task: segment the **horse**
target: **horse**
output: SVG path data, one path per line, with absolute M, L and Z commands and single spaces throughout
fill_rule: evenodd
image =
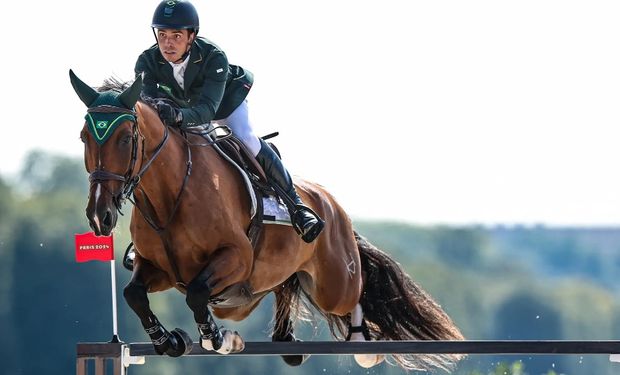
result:
M 133 203 L 130 225 L 131 238 L 135 247 L 132 276 L 123 293 L 125 300 L 138 317 L 158 354 L 176 357 L 187 354 L 193 345 L 190 336 L 179 328 L 168 331 L 150 308 L 148 294 L 175 288 L 185 295 L 187 305 L 194 315 L 202 348 L 225 354 L 243 351 L 245 345 L 241 334 L 218 326 L 214 318 L 240 321 L 249 316 L 267 294 L 274 293 L 276 306 L 271 341 L 295 341 L 294 323 L 304 311 L 303 306 L 309 305 L 325 318 L 334 339 L 354 341 L 373 340 L 464 340 L 460 330 L 432 297 L 410 278 L 397 262 L 356 232 L 348 215 L 329 192 L 319 184 L 295 177 L 295 185 L 303 200 L 326 221 L 324 230 L 313 243 L 305 243 L 290 226 L 266 224 L 254 247 L 247 234 L 251 218 L 251 200 L 241 174 L 215 150 L 214 144 L 197 144 L 195 135 L 164 125 L 148 101 L 140 97 L 142 82 L 140 75 L 130 84 L 108 79 L 97 90 L 83 82 L 70 70 L 70 80 L 78 96 L 88 109 L 80 137 L 84 144 L 84 161 L 90 183 L 86 216 L 95 235 L 109 235 L 116 225 L 120 207 L 127 198 Z M 464 356 L 453 354 L 419 355 L 395 354 L 391 358 L 404 369 L 427 370 L 442 369 L 451 371 Z M 385 355 L 355 355 L 356 363 L 366 368 L 379 364 Z M 299 366 L 307 356 L 282 356 L 288 365 Z

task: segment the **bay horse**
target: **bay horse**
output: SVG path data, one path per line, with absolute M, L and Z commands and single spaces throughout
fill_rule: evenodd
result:
M 247 235 L 251 217 L 251 201 L 240 173 L 212 147 L 191 143 L 194 136 L 165 126 L 151 106 L 140 98 L 142 79 L 138 76 L 131 85 L 107 80 L 107 86 L 97 90 L 87 85 L 70 70 L 70 80 L 77 94 L 88 108 L 81 136 L 84 145 L 84 160 L 90 183 L 86 215 L 95 235 L 109 235 L 115 227 L 122 202 L 127 198 L 133 202 L 130 230 L 135 249 L 132 278 L 124 290 L 125 300 L 139 318 L 157 353 L 175 357 L 188 353 L 192 345 L 190 336 L 181 329 L 167 330 L 149 307 L 148 294 L 174 288 L 185 294 L 187 305 L 194 315 L 203 348 L 225 354 L 244 350 L 244 341 L 239 333 L 218 327 L 213 317 L 238 321 L 246 318 L 268 293 L 275 293 L 276 307 L 272 341 L 294 341 L 293 326 L 305 303 L 311 305 L 325 318 L 336 340 L 463 340 L 462 334 L 442 308 L 402 270 L 399 264 L 354 231 L 350 218 L 332 196 L 321 185 L 295 178 L 296 189 L 302 197 L 326 222 L 322 233 L 313 243 L 305 243 L 290 226 L 266 225 L 254 249 Z M 462 355 L 393 355 L 393 359 L 403 368 L 420 370 L 453 369 Z M 383 361 L 384 355 L 356 355 L 355 359 L 362 367 L 370 367 Z M 304 356 L 283 356 L 288 365 L 299 365 L 305 360 Z

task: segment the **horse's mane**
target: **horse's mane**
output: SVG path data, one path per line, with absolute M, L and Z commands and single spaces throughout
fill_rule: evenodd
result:
M 131 85 L 133 81 L 123 81 L 117 78 L 112 76 L 113 77 L 105 78 L 101 86 L 97 87 L 97 92 L 114 91 L 119 93 L 122 92 L 126 89 Z
M 103 81 L 102 85 L 96 88 L 98 92 L 113 91 L 119 93 L 130 87 L 134 80 L 128 81 L 123 81 L 116 77 L 112 76 L 107 78 Z M 155 103 L 160 99 L 158 98 L 152 98 L 148 96 L 141 92 L 139 100 L 149 105 L 150 107 L 155 108 Z M 170 104 L 174 104 L 171 101 Z

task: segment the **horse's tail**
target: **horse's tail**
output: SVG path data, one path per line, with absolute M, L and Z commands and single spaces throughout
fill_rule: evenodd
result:
M 400 265 L 357 233 L 354 233 L 360 255 L 362 270 L 365 276 L 364 285 L 360 302 L 371 338 L 377 340 L 464 340 L 463 335 L 442 308 L 404 272 Z M 292 320 L 310 320 L 313 312 L 318 312 L 324 317 L 334 338 L 342 341 L 347 335 L 350 322 L 350 315 L 340 316 L 322 311 L 303 290 L 297 276 L 295 275 L 282 285 L 281 300 L 277 308 L 277 314 L 289 315 Z M 396 354 L 391 357 L 401 367 L 408 370 L 431 370 L 439 368 L 450 372 L 464 356 L 455 354 Z M 276 326 L 276 330 L 285 328 Z M 278 319 L 280 324 L 284 322 Z
M 362 295 L 360 302 L 371 337 L 377 340 L 464 340 L 463 336 L 451 319 L 433 299 L 405 273 L 398 263 L 357 233 L 354 233 L 359 251 L 362 267 L 365 277 Z M 464 357 L 463 355 L 446 354 L 434 355 L 393 355 L 394 360 L 401 366 L 407 369 L 430 370 L 434 368 L 439 368 L 450 371 L 455 367 L 456 363 Z

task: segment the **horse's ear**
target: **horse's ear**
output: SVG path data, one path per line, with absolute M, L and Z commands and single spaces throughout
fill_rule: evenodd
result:
M 84 103 L 88 107 L 98 98 L 100 94 L 95 90 L 86 84 L 82 81 L 75 75 L 71 69 L 70 69 L 69 73 L 71 82 L 74 89 L 79 97 Z
M 139 98 L 142 87 L 143 82 L 142 75 L 138 75 L 132 85 L 124 91 L 119 95 L 118 99 L 127 109 L 132 109 Z

